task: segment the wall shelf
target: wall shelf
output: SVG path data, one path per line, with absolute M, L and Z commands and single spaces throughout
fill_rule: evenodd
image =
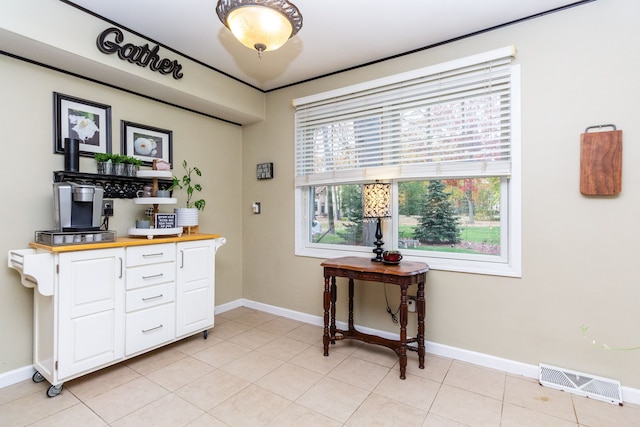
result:
M 131 199 L 136 198 L 138 190 L 142 190 L 144 185 L 152 184 L 154 179 L 143 177 L 136 177 L 77 172 L 59 171 L 53 171 L 54 182 L 73 182 L 81 184 L 88 184 L 100 186 L 104 189 L 104 198 L 112 198 Z M 158 183 L 158 189 L 165 190 L 171 186 L 172 182 L 172 178 L 157 177 Z

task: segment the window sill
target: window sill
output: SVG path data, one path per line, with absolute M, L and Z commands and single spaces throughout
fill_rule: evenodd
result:
M 439 271 L 447 271 L 465 273 L 487 275 L 522 278 L 520 265 L 514 266 L 504 262 L 498 262 L 471 260 L 465 260 L 424 256 L 417 256 L 403 251 L 403 259 L 409 261 L 424 262 L 429 266 L 430 270 Z M 296 249 L 296 256 L 326 259 L 349 256 L 374 257 L 370 248 L 360 248 L 356 247 L 341 250 L 332 248 L 310 247 Z

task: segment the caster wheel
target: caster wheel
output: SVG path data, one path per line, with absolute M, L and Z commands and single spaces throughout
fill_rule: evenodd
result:
M 57 386 L 54 386 L 52 385 L 48 388 L 46 393 L 49 398 L 51 398 L 55 397 L 61 393 L 63 385 L 61 384 Z
M 203 338 L 206 339 L 208 338 L 208 330 L 204 330 L 206 331 L 203 331 Z
M 37 371 L 33 374 L 32 379 L 32 381 L 35 383 L 39 383 L 45 380 L 44 376 Z

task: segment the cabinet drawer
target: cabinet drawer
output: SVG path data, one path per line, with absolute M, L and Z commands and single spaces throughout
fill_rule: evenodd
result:
M 175 262 L 168 262 L 160 264 L 154 264 L 130 268 L 126 268 L 126 289 L 130 290 L 153 285 L 170 282 L 174 282 L 176 273 L 175 268 Z
M 128 247 L 126 250 L 126 266 L 128 267 L 166 262 L 175 260 L 175 244 L 171 243 L 161 244 Z
M 126 355 L 130 355 L 146 349 L 148 349 L 172 340 L 175 338 L 175 307 L 174 302 L 131 313 L 126 315 L 126 328 L 125 351 Z
M 133 290 L 126 292 L 126 311 L 127 313 L 175 301 L 175 286 L 174 282 L 170 282 L 162 284 Z

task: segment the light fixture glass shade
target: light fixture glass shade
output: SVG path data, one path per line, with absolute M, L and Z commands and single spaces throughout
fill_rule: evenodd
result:
M 391 216 L 390 189 L 391 185 L 387 183 L 377 183 L 363 185 L 363 191 L 364 195 L 363 200 L 363 218 L 386 218 Z
M 290 38 L 292 30 L 292 26 L 288 19 L 278 11 L 262 6 L 245 6 L 232 10 L 229 14 L 227 21 L 228 27 L 236 38 L 244 45 L 249 48 L 261 51 L 271 51 L 279 48 Z
M 288 39 L 296 34 L 302 28 L 302 16 L 296 6 L 286 0 L 219 0 L 216 9 L 219 19 L 230 29 L 233 34 L 242 44 L 251 49 L 255 49 L 261 54 L 265 51 L 275 50 L 285 44 Z

